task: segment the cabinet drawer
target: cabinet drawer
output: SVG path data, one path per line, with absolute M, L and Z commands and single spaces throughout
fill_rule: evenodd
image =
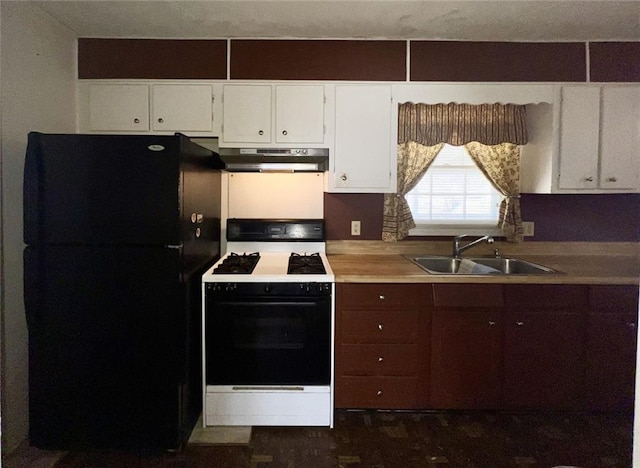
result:
M 525 307 L 535 309 L 535 308 L 560 307 L 585 307 L 587 304 L 587 287 L 579 285 L 505 285 L 505 303 L 508 308 L 515 306 L 518 308 Z
M 336 364 L 336 370 L 340 375 L 361 376 L 414 376 L 418 373 L 419 365 L 419 356 L 418 345 L 412 344 L 377 344 L 373 345 L 361 344 L 343 344 L 340 350 L 340 362 Z
M 457 284 L 437 284 L 433 286 L 434 305 L 439 308 L 454 307 L 503 307 L 503 293 L 501 285 L 477 284 L 467 284 L 463 285 Z
M 341 335 L 343 343 L 367 343 L 400 342 L 407 343 L 414 342 L 419 332 L 419 313 L 414 310 L 394 311 L 376 311 L 351 310 L 341 312 Z
M 638 310 L 638 287 L 633 285 L 595 285 L 589 287 L 589 305 L 592 310 L 596 310 L 600 313 L 610 312 L 611 313 L 629 313 L 636 314 Z
M 408 409 L 424 407 L 424 402 L 427 397 L 427 391 L 421 391 L 417 378 L 411 377 L 338 377 L 336 381 L 336 388 L 335 395 L 336 407 L 343 408 L 369 408 L 392 409 Z
M 338 298 L 341 308 L 346 309 L 380 309 L 410 307 L 426 307 L 432 304 L 431 286 L 426 284 L 341 284 L 338 290 Z

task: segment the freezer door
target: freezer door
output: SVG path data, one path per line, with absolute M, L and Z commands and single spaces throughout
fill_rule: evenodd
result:
M 180 245 L 180 223 L 181 185 L 179 137 L 168 136 L 49 134 L 29 133 L 24 176 L 24 237 L 27 244 L 77 244 Z
M 44 449 L 119 448 L 142 450 L 162 450 L 179 448 L 188 427 L 198 417 L 201 395 L 194 401 L 188 401 L 193 388 L 199 388 L 199 375 L 189 370 L 199 368 L 198 355 L 193 356 L 191 337 L 198 340 L 199 305 L 191 287 L 178 281 L 178 263 L 180 254 L 176 249 L 55 247 L 40 249 L 29 247 L 24 251 L 25 281 L 25 304 L 29 334 L 30 444 Z

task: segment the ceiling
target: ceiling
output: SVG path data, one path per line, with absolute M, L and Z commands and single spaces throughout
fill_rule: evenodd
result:
M 429 39 L 492 41 L 575 41 L 598 40 L 640 40 L 640 1 L 590 1 L 568 0 L 554 1 L 528 0 L 508 1 L 436 1 L 376 0 L 372 1 L 310 0 L 110 1 L 81 0 L 77 1 L 50 1 L 31 1 L 77 33 L 78 37 L 181 38 L 346 38 Z

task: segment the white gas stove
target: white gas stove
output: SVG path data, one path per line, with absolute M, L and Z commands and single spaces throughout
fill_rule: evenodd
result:
M 227 253 L 203 275 L 203 337 L 204 425 L 284 425 L 333 426 L 333 392 L 334 276 L 325 253 L 323 220 L 280 220 L 228 219 L 227 224 Z

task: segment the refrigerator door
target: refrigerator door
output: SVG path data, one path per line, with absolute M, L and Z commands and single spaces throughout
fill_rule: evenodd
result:
M 85 244 L 96 245 L 113 244 L 136 245 L 179 245 L 181 240 L 180 223 L 181 199 L 180 140 L 178 136 L 100 135 L 29 133 L 25 166 L 24 189 L 24 238 L 26 244 Z
M 200 383 L 198 372 L 192 373 L 191 368 L 198 368 L 197 356 L 189 356 L 198 340 L 199 305 L 190 285 L 179 282 L 180 250 L 171 248 L 51 246 L 36 248 L 30 246 L 24 251 L 25 289 L 24 294 L 29 336 L 30 444 L 44 449 L 119 448 L 142 450 L 178 449 L 197 418 L 201 403 L 200 398 L 191 397 Z

